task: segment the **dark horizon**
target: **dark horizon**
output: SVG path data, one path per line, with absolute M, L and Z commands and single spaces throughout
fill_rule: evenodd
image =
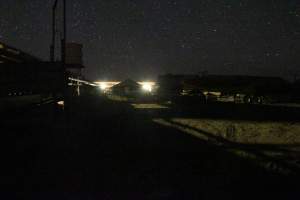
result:
M 86 67 L 84 73 L 88 79 L 94 80 L 105 79 L 155 79 L 158 75 L 168 73 L 179 74 L 183 73 L 196 74 L 206 70 L 210 74 L 231 74 L 274 76 L 278 76 L 292 80 L 299 72 L 298 67 L 300 60 L 297 54 L 300 49 L 300 14 L 299 5 L 296 0 L 280 1 L 212 1 L 169 1 L 165 2 L 155 1 L 88 1 L 68 0 L 68 42 L 81 42 L 84 46 L 84 63 Z M 51 39 L 51 11 L 52 1 L 43 2 L 36 0 L 18 2 L 14 0 L 8 2 L 0 0 L 0 11 L 2 15 L 0 22 L 0 40 L 8 44 L 23 50 L 45 60 L 49 60 L 49 47 Z

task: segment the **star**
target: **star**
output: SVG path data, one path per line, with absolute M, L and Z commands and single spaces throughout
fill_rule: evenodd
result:
M 99 74 L 104 76 L 109 75 L 121 78 L 125 74 L 134 77 L 144 76 L 147 71 L 144 66 L 153 66 L 154 79 L 162 73 L 171 71 L 175 73 L 197 73 L 203 61 L 208 69 L 212 69 L 216 73 L 223 73 L 228 68 L 222 68 L 223 64 L 233 60 L 232 70 L 249 74 L 261 73 L 282 76 L 281 69 L 286 66 L 285 62 L 291 61 L 295 69 L 300 63 L 297 55 L 300 50 L 299 43 L 297 39 L 300 33 L 299 14 L 297 0 L 281 1 L 272 1 L 272 5 L 266 4 L 259 1 L 211 1 L 207 0 L 199 1 L 156 0 L 150 1 L 124 0 L 125 1 L 115 0 L 105 1 L 91 0 L 87 1 L 71 0 L 67 2 L 67 31 L 68 41 L 82 43 L 84 47 L 83 53 L 86 77 L 92 80 L 97 78 Z M 49 59 L 49 47 L 51 40 L 51 16 L 52 0 L 45 1 L 35 0 L 25 1 L 11 0 L 0 4 L 0 39 L 13 46 L 21 49 L 45 60 Z M 57 11 L 57 41 L 58 45 L 61 37 L 62 17 L 61 3 Z M 245 60 L 258 63 L 260 71 L 245 64 Z M 272 59 L 281 60 L 282 62 L 273 62 Z M 258 62 L 267 57 L 266 62 Z M 109 70 L 112 65 L 114 70 Z M 184 62 L 185 68 L 181 67 Z

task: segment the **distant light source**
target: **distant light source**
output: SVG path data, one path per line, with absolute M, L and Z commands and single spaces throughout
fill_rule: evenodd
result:
M 105 82 L 101 82 L 99 85 L 100 89 L 104 91 L 105 90 L 109 87 L 108 86 Z
M 64 101 L 59 101 L 56 103 L 60 106 L 64 106 Z
M 151 82 L 141 82 L 142 88 L 144 91 L 148 92 L 152 92 L 153 88 L 153 83 Z

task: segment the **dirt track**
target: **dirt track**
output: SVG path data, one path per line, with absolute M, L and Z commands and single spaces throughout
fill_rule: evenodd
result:
M 185 116 L 194 117 L 199 114 L 188 109 L 171 108 L 167 110 L 135 109 L 130 104 L 114 102 L 97 97 L 87 97 L 74 100 L 70 109 L 69 115 L 46 107 L 38 108 L 27 113 L 10 115 L 4 120 L 1 133 L 5 133 L 6 142 L 12 142 L 17 141 L 16 150 L 17 164 L 8 163 L 7 169 L 15 169 L 16 173 L 6 173 L 4 181 L 17 189 L 19 198 L 28 197 L 32 199 L 157 199 L 213 199 L 217 198 L 228 199 L 236 198 L 243 199 L 263 198 L 278 199 L 294 199 L 300 196 L 298 188 L 299 172 L 297 168 L 291 168 L 288 174 L 272 165 L 277 161 L 268 161 L 269 157 L 262 157 L 272 166 L 267 168 L 258 164 L 256 160 L 231 152 L 241 147 L 233 145 L 230 147 L 216 144 L 214 140 L 208 140 L 194 137 L 177 128 L 157 123 L 152 119 Z M 220 109 L 213 112 L 204 109 L 201 117 L 235 117 L 231 114 L 220 115 Z M 271 120 L 292 120 L 292 118 L 282 116 L 277 119 L 270 115 Z M 294 117 L 298 114 L 293 111 Z M 276 144 L 271 148 L 276 149 Z

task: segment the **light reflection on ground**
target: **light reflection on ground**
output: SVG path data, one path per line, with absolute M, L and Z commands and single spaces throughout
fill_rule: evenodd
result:
M 136 109 L 168 109 L 168 107 L 163 105 L 157 104 L 130 104 Z

